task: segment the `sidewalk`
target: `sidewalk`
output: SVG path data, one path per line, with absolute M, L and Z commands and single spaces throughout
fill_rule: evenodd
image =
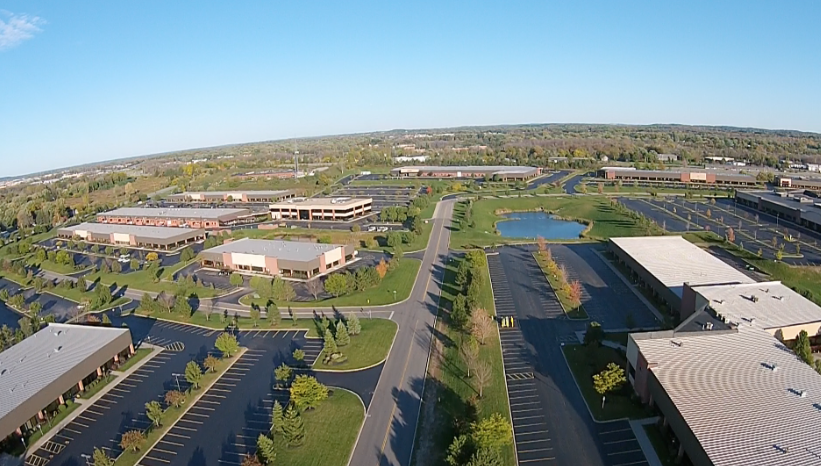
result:
M 92 397 L 88 399 L 84 399 L 78 398 L 73 401 L 80 406 L 59 423 L 55 425 L 44 435 L 41 438 L 29 445 L 24 455 L 26 457 L 35 452 L 43 445 L 70 423 L 108 392 L 158 354 L 163 351 L 163 348 L 145 343 L 140 347 L 150 347 L 153 351 L 125 372 L 113 371 L 110 374 L 118 376 Z
M 658 417 L 653 417 L 639 420 L 631 420 L 629 423 L 639 445 L 646 459 L 649 466 L 662 466 L 662 463 L 659 458 L 652 443 L 646 433 L 644 426 L 657 423 L 659 419 Z

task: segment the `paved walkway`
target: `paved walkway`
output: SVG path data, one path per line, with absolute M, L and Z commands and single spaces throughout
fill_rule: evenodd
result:
M 662 466 L 662 463 L 657 454 L 644 428 L 645 425 L 651 425 L 657 423 L 660 418 L 657 417 L 638 420 L 633 420 L 629 422 L 631 428 L 644 454 L 649 466 Z

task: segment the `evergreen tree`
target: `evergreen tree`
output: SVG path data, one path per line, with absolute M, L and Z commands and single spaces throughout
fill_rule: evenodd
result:
M 335 354 L 339 351 L 335 340 L 330 330 L 326 329 L 324 335 L 324 349 L 327 355 Z
M 283 435 L 283 439 L 289 447 L 295 447 L 300 446 L 304 443 L 305 437 L 305 427 L 298 408 L 292 405 L 284 412 Z
M 813 358 L 810 344 L 808 334 L 806 331 L 802 330 L 799 334 L 796 340 L 794 350 L 797 356 L 803 361 L 807 364 L 813 365 Z
M 347 346 L 350 342 L 350 337 L 343 322 L 341 320 L 337 323 L 336 330 L 336 337 L 335 341 L 338 346 L 341 347 Z
M 280 325 L 281 321 L 281 314 L 278 308 L 275 303 L 269 302 L 266 309 L 267 311 L 267 316 L 269 321 L 272 326 Z
M 283 408 L 278 400 L 274 402 L 272 413 L 272 424 L 271 431 L 276 435 L 282 435 L 284 431 L 284 415 Z
M 260 433 L 258 437 L 257 442 L 257 455 L 262 462 L 267 465 L 273 465 L 276 457 L 275 445 L 272 439 L 264 434 Z
M 347 330 L 348 334 L 352 336 L 359 335 L 361 331 L 361 325 L 359 320 L 356 314 L 352 313 L 348 316 L 347 325 Z

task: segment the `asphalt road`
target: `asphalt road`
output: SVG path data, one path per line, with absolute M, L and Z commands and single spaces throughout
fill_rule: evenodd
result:
M 431 341 L 431 335 L 437 311 L 441 284 L 447 259 L 451 220 L 454 201 L 442 201 L 437 206 L 434 216 L 434 228 L 410 297 L 403 303 L 388 307 L 396 313 L 393 318 L 400 326 L 388 359 L 385 364 L 350 464 L 359 466 L 378 465 L 409 466 L 421 402 L 421 398 Z
M 565 193 L 570 194 L 577 194 L 575 190 L 575 186 L 581 183 L 585 175 L 578 175 L 571 178 L 565 182 L 564 187 Z

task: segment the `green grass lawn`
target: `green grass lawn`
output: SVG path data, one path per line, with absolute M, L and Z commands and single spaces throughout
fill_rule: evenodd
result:
M 80 407 L 81 405 L 73 401 L 66 400 L 66 408 L 63 412 L 58 412 L 54 417 L 50 419 L 50 422 L 46 422 L 41 425 L 41 429 L 35 429 L 27 439 L 27 445 L 30 445 L 40 439 L 43 435 L 48 433 L 52 428 L 64 420 L 67 416 Z
M 297 448 L 289 448 L 283 444 L 281 440 L 275 440 L 277 453 L 276 464 L 295 466 L 346 466 L 348 462 L 365 416 L 365 411 L 361 401 L 358 396 L 346 390 L 332 388 L 333 394 L 316 409 L 302 413 L 306 434 L 304 444 Z
M 136 452 L 126 451 L 116 458 L 115 466 L 134 466 L 149 448 L 166 434 L 168 430 L 186 411 L 192 403 L 192 399 L 196 396 L 207 391 L 211 386 L 215 382 L 222 376 L 229 366 L 229 362 L 237 359 L 240 355 L 235 355 L 230 359 L 220 359 L 217 368 L 215 372 L 206 372 L 203 376 L 200 388 L 192 392 L 188 392 L 186 403 L 178 408 L 171 406 L 166 409 L 163 416 L 160 427 L 153 428 L 149 428 L 146 434 L 146 440 L 142 448 Z
M 356 307 L 364 307 L 391 304 L 408 298 L 412 289 L 421 264 L 421 260 L 409 258 L 403 258 L 396 270 L 389 272 L 378 286 L 370 289 L 338 297 L 315 301 L 276 302 L 277 306 L 282 309 L 289 307 L 328 307 L 332 306 L 341 307 L 351 306 Z M 247 306 L 254 304 L 263 307 L 269 302 L 270 298 L 255 298 L 250 294 L 240 298 L 240 303 Z M 397 290 L 394 296 L 393 290 Z
M 478 394 L 471 379 L 466 377 L 467 370 L 457 346 L 453 344 L 445 344 L 440 365 L 435 380 L 428 374 L 427 384 L 433 384 L 437 391 L 438 400 L 434 420 L 422 419 L 418 427 L 434 428 L 435 432 L 430 433 L 435 443 L 435 451 L 440 453 L 440 460 L 455 435 L 455 423 L 470 420 L 472 415 L 469 401 L 475 402 L 476 417 L 483 418 L 493 413 L 500 413 L 510 421 L 508 400 L 503 371 L 501 348 L 498 333 L 494 332 L 480 349 L 480 359 L 489 363 L 493 369 L 493 377 L 489 386 L 484 389 L 483 398 L 478 398 Z M 447 315 L 458 290 L 455 284 L 456 270 L 461 259 L 455 259 L 447 264 L 442 292 L 437 327 L 446 341 L 454 343 L 461 341 L 467 336 L 447 326 Z M 485 267 L 484 272 L 487 285 L 480 298 L 481 306 L 494 316 L 495 309 L 489 275 Z M 513 445 L 503 447 L 503 465 L 516 465 Z M 414 465 L 416 462 L 418 452 L 414 452 Z
M 640 227 L 634 219 L 617 211 L 606 198 L 593 196 L 577 196 L 573 197 L 527 197 L 511 199 L 485 199 L 474 201 L 472 209 L 473 228 L 454 222 L 454 230 L 451 236 L 451 247 L 456 248 L 467 248 L 473 246 L 486 246 L 524 240 L 523 238 L 504 238 L 496 234 L 495 223 L 504 218 L 496 214 L 497 211 L 535 211 L 543 209 L 564 217 L 584 219 L 593 221 L 593 228 L 586 234 L 586 238 L 596 240 L 620 236 L 638 236 L 647 234 L 647 229 Z M 464 219 L 465 203 L 456 203 L 454 215 L 455 220 Z
M 576 381 L 579 386 L 587 404 L 595 419 L 599 421 L 605 421 L 626 418 L 635 419 L 647 417 L 647 414 L 639 402 L 631 399 L 631 389 L 627 381 L 620 390 L 607 394 L 604 409 L 602 409 L 601 396 L 594 389 L 592 377 L 605 368 L 608 363 L 614 362 L 624 368 L 626 367 L 626 361 L 618 350 L 603 346 L 593 349 L 583 345 L 564 345 L 562 349 Z
M 84 399 L 88 399 L 92 397 L 96 394 L 103 388 L 115 380 L 117 376 L 112 374 L 106 375 L 108 376 L 101 377 L 97 379 L 89 385 L 85 387 L 84 391 L 80 397 L 80 398 Z
M 568 295 L 562 288 L 556 277 L 555 277 L 548 273 L 546 259 L 541 256 L 538 252 L 533 254 L 544 275 L 563 307 L 565 314 L 571 319 L 587 319 L 589 317 L 584 308 L 583 305 L 575 306 L 571 301 Z
M 326 351 L 322 351 L 313 367 L 320 370 L 354 370 L 372 366 L 385 360 L 393 342 L 398 327 L 395 322 L 385 319 L 360 319 L 362 332 L 358 335 L 350 337 L 352 343 L 338 349 L 348 358 L 345 362 L 335 365 L 325 365 L 322 362 Z
M 118 371 L 125 372 L 133 366 L 139 361 L 150 355 L 153 349 L 145 348 L 139 348 L 141 349 L 136 349 L 135 353 L 125 362 L 119 366 Z
M 26 262 L 27 266 L 32 266 L 48 271 L 56 273 L 65 275 L 73 273 L 84 269 L 79 269 L 74 266 L 56 263 L 49 260 L 44 260 L 38 263 L 35 258 L 31 255 Z
M 141 270 L 139 271 L 123 274 L 107 273 L 97 272 L 85 276 L 86 280 L 93 281 L 99 279 L 101 283 L 108 285 L 115 284 L 119 287 L 126 286 L 130 289 L 143 291 L 175 293 L 179 290 L 179 285 L 173 282 L 162 280 L 158 282 L 153 281 L 157 270 Z M 208 288 L 197 285 L 188 290 L 189 293 L 193 293 L 202 298 L 212 297 L 222 293 L 221 290 Z M 164 269 L 162 273 L 166 273 Z

